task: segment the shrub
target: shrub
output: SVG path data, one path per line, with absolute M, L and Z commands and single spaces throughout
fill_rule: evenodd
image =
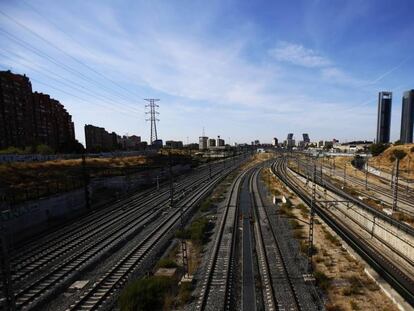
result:
M 357 303 L 353 300 L 350 301 L 350 305 L 352 309 L 353 310 L 360 310 L 360 309 Z
M 341 246 L 341 243 L 337 237 L 333 236 L 330 232 L 326 231 L 324 231 L 325 238 L 335 245 L 336 246 Z
M 377 144 L 372 144 L 369 148 L 371 153 L 373 156 L 377 156 L 379 155 L 389 147 L 389 145 L 380 143 L 375 143 Z
M 176 268 L 178 266 L 177 263 L 173 260 L 169 258 L 163 258 L 158 262 L 157 267 L 162 268 Z
M 353 276 L 349 278 L 350 283 L 349 290 L 351 295 L 357 295 L 362 294 L 362 291 L 363 287 L 358 277 L 357 276 Z
M 204 200 L 201 204 L 200 209 L 201 212 L 205 212 L 209 210 L 212 205 L 212 203 L 211 199 L 206 199 L 208 200 Z
M 331 279 L 324 273 L 321 271 L 316 271 L 314 274 L 315 279 L 317 284 L 321 289 L 326 291 L 326 290 L 330 288 L 331 283 Z
M 181 305 L 184 305 L 188 303 L 191 299 L 192 288 L 192 284 L 188 282 L 183 282 L 180 287 L 179 289 L 178 298 Z
M 7 149 L 0 150 L 0 154 L 23 154 L 24 152 L 25 151 L 16 147 L 10 146 L 12 147 L 5 148 Z
M 145 310 L 158 310 L 162 309 L 164 302 L 164 298 L 167 293 L 172 291 L 175 282 L 171 279 L 166 277 L 151 277 L 138 280 L 132 283 L 122 291 L 119 300 L 119 306 L 122 311 Z
M 39 144 L 41 145 L 36 146 L 36 152 L 40 154 L 45 155 L 54 154 L 54 150 L 50 147 L 44 144 Z
M 300 224 L 299 223 L 299 222 L 294 219 L 290 219 L 292 220 L 289 220 L 289 222 L 291 226 L 292 229 L 298 229 L 304 227 Z
M 207 235 L 206 234 L 209 229 L 209 221 L 206 217 L 202 217 L 197 219 L 190 225 L 189 232 L 191 240 L 195 242 L 200 244 L 205 242 L 206 240 Z

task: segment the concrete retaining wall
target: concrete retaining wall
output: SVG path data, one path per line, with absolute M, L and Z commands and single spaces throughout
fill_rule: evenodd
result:
M 51 225 L 55 225 L 63 221 L 68 220 L 86 212 L 86 207 L 85 190 L 83 188 L 45 198 L 34 201 L 29 201 L 9 207 L 0 213 L 0 219 L 7 232 L 15 242 L 21 239 L 35 234 Z M 156 183 L 157 175 L 160 182 L 169 178 L 169 171 L 162 169 L 156 169 L 128 176 L 121 176 L 93 179 L 88 186 L 89 195 L 92 202 L 96 202 L 100 205 L 110 202 L 107 197 L 99 198 L 105 192 L 115 192 L 117 197 L 125 196 L 129 193 L 136 191 L 141 187 L 150 185 Z M 178 175 L 185 173 L 191 170 L 190 165 L 177 165 L 172 168 L 173 174 Z M 93 206 L 94 209 L 99 206 Z

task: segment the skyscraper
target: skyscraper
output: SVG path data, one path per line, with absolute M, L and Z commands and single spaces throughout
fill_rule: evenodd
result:
M 377 124 L 377 128 L 376 143 L 389 143 L 390 139 L 391 112 L 392 104 L 392 92 L 379 92 L 378 99 L 378 107 Z
M 293 138 L 294 134 L 292 133 L 288 133 L 287 140 L 286 144 L 288 149 L 290 149 L 295 146 L 295 140 Z
M 309 144 L 310 142 L 309 134 L 305 133 L 303 133 L 303 141 L 305 144 Z
M 404 91 L 402 102 L 401 130 L 400 141 L 403 143 L 413 143 L 413 135 L 414 113 L 414 90 L 410 90 L 405 92 Z

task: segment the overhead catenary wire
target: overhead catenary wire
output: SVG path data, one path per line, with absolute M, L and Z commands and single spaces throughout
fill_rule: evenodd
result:
M 92 72 L 108 81 L 115 85 L 119 88 L 129 93 L 133 96 L 138 96 L 135 94 L 131 93 L 131 91 L 112 79 L 101 73 L 84 62 L 80 60 L 72 55 L 68 53 L 61 48 L 45 38 L 19 21 L 0 10 L 0 14 L 1 14 L 13 22 L 17 25 L 41 40 L 53 47 L 59 51 L 79 64 L 83 66 Z
M 44 85 L 57 91 L 65 94 L 78 99 L 88 104 L 92 103 L 88 100 L 77 95 L 52 85 L 48 83 L 43 82 L 34 78 L 30 79 L 37 83 Z M 102 106 L 109 111 L 113 112 L 115 111 L 123 114 L 132 118 L 136 117 L 130 113 L 127 112 L 102 103 L 97 104 Z M 0 64 L 0 68 L 7 70 L 8 68 L 3 65 Z
M 79 77 L 86 82 L 98 87 L 99 88 L 110 94 L 107 90 L 107 86 L 99 81 L 94 80 L 87 76 L 83 73 L 59 61 L 55 58 L 42 51 L 35 47 L 31 44 L 17 37 L 4 29 L 0 28 L 0 34 L 2 33 L 22 47 L 31 50 L 35 54 L 43 58 L 73 75 Z M 113 95 L 119 97 L 117 94 L 111 94 Z M 127 98 L 126 101 L 132 101 Z
M 103 100 L 110 105 L 117 106 L 119 105 L 121 109 L 127 110 L 131 113 L 135 113 L 137 114 L 142 113 L 125 105 L 120 105 L 111 99 L 104 96 L 96 92 L 92 89 L 89 89 L 78 83 L 74 81 L 70 80 L 59 74 L 50 70 L 44 68 L 40 69 L 23 62 L 18 61 L 7 55 L 0 52 L 0 55 L 24 66 L 31 69 L 31 70 L 49 78 L 50 79 L 55 81 L 61 84 L 71 88 L 78 92 L 82 93 L 93 98 L 97 97 Z M 14 53 L 6 50 L 0 47 L 0 51 L 2 50 L 9 54 L 13 54 L 28 62 L 28 60 L 22 57 L 21 57 Z

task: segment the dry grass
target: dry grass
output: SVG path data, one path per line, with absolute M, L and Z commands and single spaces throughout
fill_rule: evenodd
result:
M 373 157 L 370 161 L 370 165 L 390 173 L 394 164 L 391 160 L 392 155 L 395 150 L 401 150 L 406 151 L 407 155 L 404 159 L 400 161 L 400 169 L 402 173 L 406 176 L 405 172 L 408 168 L 410 163 L 410 178 L 414 178 L 414 152 L 411 152 L 411 148 L 413 148 L 414 144 L 404 144 L 406 145 L 392 146 L 390 147 L 377 157 Z
M 353 258 L 342 246 L 341 240 L 335 235 L 316 218 L 314 230 L 314 241 L 316 246 L 314 260 L 315 276 L 319 285 L 325 292 L 327 299 L 326 310 L 342 310 L 346 311 L 357 310 L 399 310 L 392 302 L 364 272 L 364 266 L 358 261 Z M 300 244 L 300 249 L 305 255 L 307 252 L 308 226 L 304 225 L 300 227 L 291 222 L 293 229 L 293 236 L 298 239 Z M 297 207 L 288 210 L 296 218 L 306 222 L 308 221 L 308 210 L 298 198 L 292 198 L 292 204 Z M 272 176 L 273 181 L 265 183 L 269 187 L 276 187 L 277 191 L 282 195 L 288 196 L 289 194 L 284 186 Z M 352 160 L 347 157 L 338 162 L 341 165 Z M 270 177 L 265 171 L 262 178 L 267 182 Z

